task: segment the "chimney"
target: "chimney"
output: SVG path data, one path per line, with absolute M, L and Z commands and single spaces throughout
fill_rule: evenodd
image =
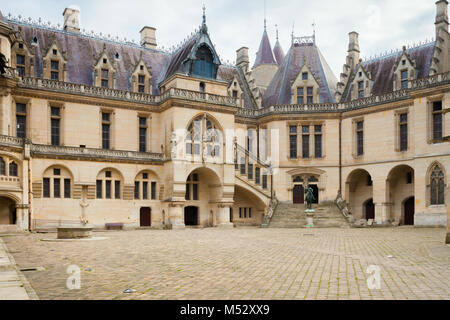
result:
M 350 65 L 350 67 L 353 69 L 359 61 L 360 59 L 359 37 L 359 34 L 354 31 L 349 33 L 349 40 L 348 57 L 352 59 L 346 63 Z
M 248 49 L 247 47 L 242 47 L 236 51 L 237 53 L 236 65 L 240 68 L 241 68 L 244 73 L 248 71 L 250 60 L 249 62 Z
M 156 34 L 156 28 L 146 26 L 145 25 L 140 32 L 141 38 L 141 45 L 145 47 L 146 48 L 152 49 L 156 49 L 157 47 Z
M 79 20 L 80 12 L 78 9 L 70 8 L 66 8 L 63 13 L 64 19 L 64 30 L 67 31 L 77 33 L 81 32 L 80 31 Z
M 436 17 L 436 21 L 435 23 L 437 36 L 439 31 L 442 28 L 448 32 L 449 28 L 448 15 L 448 1 L 446 0 L 441 0 L 436 2 L 436 10 L 437 8 Z

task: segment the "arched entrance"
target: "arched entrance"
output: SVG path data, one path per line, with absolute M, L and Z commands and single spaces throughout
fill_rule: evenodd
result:
M 151 227 L 151 208 L 147 207 L 142 207 L 140 210 L 140 226 L 143 227 Z
M 305 191 L 308 186 L 313 189 L 314 197 L 315 199 L 313 203 L 318 204 L 319 202 L 319 177 L 313 174 L 305 173 L 304 174 L 293 176 L 293 186 L 292 190 L 293 194 L 293 204 L 305 204 Z
M 188 226 L 195 226 L 199 225 L 198 208 L 199 207 L 189 206 L 184 208 L 184 215 L 185 225 Z
M 411 197 L 405 201 L 404 204 L 404 225 L 414 226 L 415 204 L 415 198 L 413 197 Z
M 414 169 L 408 165 L 401 164 L 393 168 L 388 175 L 386 186 L 386 196 L 390 204 L 388 217 L 390 221 L 395 221 L 399 224 L 405 224 L 405 217 L 404 212 L 405 199 L 408 200 L 415 197 L 415 191 L 414 184 L 415 180 Z
M 356 169 L 349 174 L 346 181 L 345 190 L 345 200 L 347 201 L 349 209 L 353 216 L 357 219 L 366 219 L 366 205 L 369 204 L 368 199 L 371 199 L 373 205 L 373 185 L 372 178 L 368 171 L 361 169 Z M 369 206 L 369 214 L 370 212 L 371 206 Z
M 12 199 L 5 197 L 0 197 L 0 225 L 12 225 L 16 224 L 17 221 L 16 204 Z
M 369 199 L 369 200 L 365 202 L 364 206 L 365 218 L 367 220 L 375 220 L 375 208 L 374 204 L 373 199 Z

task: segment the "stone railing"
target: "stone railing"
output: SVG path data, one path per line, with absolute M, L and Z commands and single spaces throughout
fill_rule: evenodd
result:
M 107 88 L 83 85 L 60 81 L 38 78 L 24 77 L 19 79 L 19 87 L 25 88 L 36 89 L 73 94 L 109 99 L 141 103 L 143 104 L 156 105 L 169 99 L 175 98 L 192 101 L 209 103 L 219 105 L 223 105 L 237 107 L 237 99 L 229 96 L 223 96 L 187 90 L 175 88 L 171 88 L 159 96 L 140 93 Z
M 107 150 L 86 148 L 43 145 L 32 144 L 31 149 L 32 155 L 68 156 L 67 157 L 73 158 L 106 159 L 135 161 L 154 162 L 160 162 L 164 161 L 164 155 L 161 153 L 148 153 L 129 151 Z
M 0 135 L 0 146 L 9 146 L 22 148 L 24 145 L 24 139 L 11 136 Z
M 218 105 L 224 105 L 228 106 L 237 107 L 237 99 L 229 96 L 223 96 L 194 91 L 187 90 L 176 88 L 169 88 L 166 92 L 162 94 L 160 98 L 160 102 L 163 102 L 169 99 L 173 98 L 177 98 L 190 101 L 211 103 Z
M 263 219 L 262 228 L 268 228 L 273 215 L 277 208 L 279 203 L 278 199 L 274 196 L 270 202 L 269 206 L 266 213 L 265 214 Z
M 441 85 L 450 82 L 450 72 L 446 72 L 446 73 L 437 74 L 435 75 L 419 79 L 415 79 L 410 81 L 410 89 L 415 90 L 415 89 L 419 89 L 436 86 L 437 85 Z

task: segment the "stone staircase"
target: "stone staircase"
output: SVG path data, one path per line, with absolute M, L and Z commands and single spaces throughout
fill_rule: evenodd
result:
M 304 212 L 305 208 L 305 205 L 300 205 L 280 202 L 277 207 L 269 224 L 269 228 L 305 228 L 306 222 L 306 217 Z M 338 208 L 333 202 L 329 204 L 313 205 L 313 208 L 316 212 L 314 219 L 314 228 L 350 228 L 349 224 Z
M 18 226 L 14 225 L 0 225 L 0 235 L 11 234 L 21 233 L 23 232 Z

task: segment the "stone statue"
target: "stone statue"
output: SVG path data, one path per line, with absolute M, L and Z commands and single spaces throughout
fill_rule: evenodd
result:
M 312 202 L 316 200 L 314 196 L 314 192 L 313 190 L 309 185 L 306 190 L 306 199 L 307 209 L 312 209 Z
M 171 136 L 171 141 L 170 139 L 171 147 L 171 157 L 172 159 L 176 159 L 177 157 L 177 136 L 175 132 L 173 132 Z
M 5 56 L 1 53 L 0 54 L 0 75 L 3 75 L 8 71 L 6 70 L 10 68 L 7 65 L 8 62 Z

